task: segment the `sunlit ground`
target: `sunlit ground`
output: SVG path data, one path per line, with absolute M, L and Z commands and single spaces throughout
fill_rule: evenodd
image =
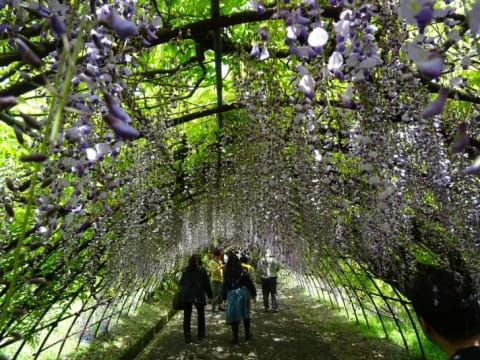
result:
M 252 312 L 252 329 L 253 339 L 250 343 L 243 341 L 244 334 L 242 325 L 240 329 L 240 345 L 230 345 L 231 335 L 231 328 L 225 324 L 224 313 L 211 313 L 209 306 L 206 311 L 207 339 L 200 341 L 196 340 L 196 321 L 195 310 L 192 320 L 192 335 L 194 343 L 187 345 L 183 342 L 182 325 L 183 313 L 179 312 L 169 323 L 166 327 L 136 359 L 142 360 L 167 359 L 283 359 L 347 360 L 366 359 L 414 359 L 402 349 L 379 339 L 370 342 L 363 336 L 351 336 L 337 319 L 338 327 L 319 327 L 319 320 L 318 315 L 327 314 L 332 311 L 327 307 L 310 300 L 306 302 L 304 298 L 296 295 L 300 294 L 299 289 L 282 288 L 279 301 L 280 309 L 278 313 L 264 313 L 261 296 L 253 307 Z M 308 325 L 304 314 L 313 311 L 312 320 Z

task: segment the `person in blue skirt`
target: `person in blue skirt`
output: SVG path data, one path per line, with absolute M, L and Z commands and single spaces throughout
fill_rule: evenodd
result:
M 228 260 L 224 274 L 223 291 L 223 297 L 227 304 L 226 311 L 226 323 L 231 326 L 233 337 L 230 344 L 239 344 L 239 329 L 241 320 L 243 319 L 245 334 L 245 341 L 251 340 L 250 323 L 250 299 L 255 300 L 257 295 L 255 286 L 249 274 L 248 270 L 243 268 L 237 255 L 233 253 L 228 255 Z

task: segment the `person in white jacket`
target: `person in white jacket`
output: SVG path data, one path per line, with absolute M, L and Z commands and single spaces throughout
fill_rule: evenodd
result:
M 271 306 L 274 311 L 278 311 L 277 286 L 277 281 L 278 273 L 281 268 L 280 264 L 276 258 L 272 254 L 270 249 L 267 249 L 265 256 L 261 259 L 259 264 L 259 268 L 261 272 L 261 282 L 263 299 L 263 303 L 265 311 L 269 311 L 270 307 L 269 301 L 271 297 Z

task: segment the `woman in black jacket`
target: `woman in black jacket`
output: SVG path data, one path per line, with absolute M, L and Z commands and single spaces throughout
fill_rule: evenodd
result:
M 251 340 L 250 327 L 250 297 L 255 301 L 256 295 L 256 289 L 247 269 L 242 268 L 239 258 L 234 254 L 229 254 L 224 275 L 223 292 L 223 298 L 227 301 L 226 318 L 226 323 L 231 325 L 233 335 L 232 344 L 239 344 L 239 330 L 240 320 L 243 319 L 245 332 L 245 341 Z
M 206 295 L 211 302 L 212 296 L 212 291 L 208 275 L 206 271 L 201 264 L 201 259 L 198 254 L 194 254 L 190 257 L 188 265 L 183 272 L 180 282 L 181 289 L 180 296 L 180 301 L 183 305 L 184 312 L 183 327 L 184 336 L 186 343 L 191 343 L 191 318 L 193 305 L 197 308 L 198 326 L 197 335 L 199 340 L 205 338 L 205 315 Z

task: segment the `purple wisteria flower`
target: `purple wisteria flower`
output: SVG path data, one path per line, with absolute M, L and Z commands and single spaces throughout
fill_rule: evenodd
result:
M 258 58 L 260 54 L 259 44 L 254 43 L 250 52 L 250 56 L 253 58 Z
M 316 86 L 315 81 L 311 75 L 305 75 L 300 79 L 299 86 L 300 89 L 308 98 L 313 99 L 315 95 L 315 88 Z
M 403 0 L 400 5 L 399 9 L 399 13 L 402 18 L 406 20 L 408 24 L 414 25 L 419 27 L 420 32 L 423 33 L 425 28 L 431 21 L 433 17 L 433 8 L 434 2 L 431 0 Z
M 427 4 L 423 5 L 416 15 L 414 16 L 417 21 L 417 26 L 418 24 L 420 34 L 423 34 L 426 26 L 432 21 L 434 12 L 433 9 L 433 5 L 429 3 L 425 3 Z
M 469 141 L 469 136 L 467 132 L 467 125 L 464 121 L 457 126 L 457 134 L 455 138 L 450 147 L 451 149 L 451 153 L 453 154 L 458 153 L 462 153 L 469 145 L 470 139 Z
M 104 156 L 112 151 L 111 146 L 105 143 L 100 143 L 95 145 L 95 147 L 90 147 L 85 150 L 86 156 L 88 160 L 93 162 L 94 161 L 103 159 Z
M 480 35 L 480 0 L 477 0 L 471 10 L 470 9 L 468 20 L 469 18 L 469 27 L 473 34 Z
M 439 90 L 438 96 L 423 110 L 422 115 L 424 117 L 431 117 L 439 114 L 442 112 L 448 96 L 448 89 L 442 86 Z
M 102 8 L 99 18 L 100 23 L 114 31 L 115 34 L 123 41 L 130 37 L 138 35 L 139 32 L 137 26 L 131 21 L 123 18 L 113 9 L 108 8 L 104 9 Z
M 349 85 L 348 85 L 346 90 L 342 93 L 340 94 L 340 98 L 342 105 L 346 108 L 351 108 L 353 107 L 353 103 L 352 99 L 354 94 L 353 88 Z
M 265 43 L 264 45 L 259 56 L 259 59 L 263 61 L 264 60 L 268 59 L 270 57 L 268 49 Z
M 442 55 L 436 51 L 428 51 L 424 49 L 418 45 L 413 43 L 409 43 L 407 47 L 407 52 L 409 56 L 415 63 L 420 73 L 421 73 L 430 79 L 436 79 L 443 73 L 444 60 Z
M 58 15 L 54 14 L 50 17 L 49 24 L 50 28 L 53 34 L 58 37 L 62 37 L 66 32 L 66 27 L 63 20 L 58 16 Z
M 139 131 L 110 113 L 106 113 L 103 117 L 106 123 L 112 128 L 116 135 L 126 139 L 137 139 L 140 135 Z
M 262 42 L 263 41 L 267 41 L 269 38 L 268 27 L 267 29 L 266 25 L 255 30 L 256 33 L 260 34 Z
M 263 5 L 261 2 L 252 0 L 248 0 L 247 3 L 251 10 L 255 12 L 257 12 L 261 14 L 264 13 L 265 10 Z
M 131 120 L 129 116 L 117 103 L 115 99 L 112 95 L 108 93 L 104 93 L 104 96 L 109 112 L 117 118 L 130 125 L 131 121 Z
M 39 57 L 35 52 L 31 50 L 29 46 L 21 39 L 19 38 L 14 38 L 15 42 L 17 43 L 20 56 L 24 62 L 30 65 L 35 68 L 40 68 L 43 64 L 42 60 Z
M 376 55 L 374 54 L 370 56 L 363 59 L 358 66 L 359 69 L 370 69 L 379 65 L 383 64 L 383 60 Z
M 341 53 L 337 51 L 334 51 L 330 57 L 328 63 L 327 68 L 328 70 L 333 72 L 340 71 L 341 68 L 343 64 L 343 57 Z

